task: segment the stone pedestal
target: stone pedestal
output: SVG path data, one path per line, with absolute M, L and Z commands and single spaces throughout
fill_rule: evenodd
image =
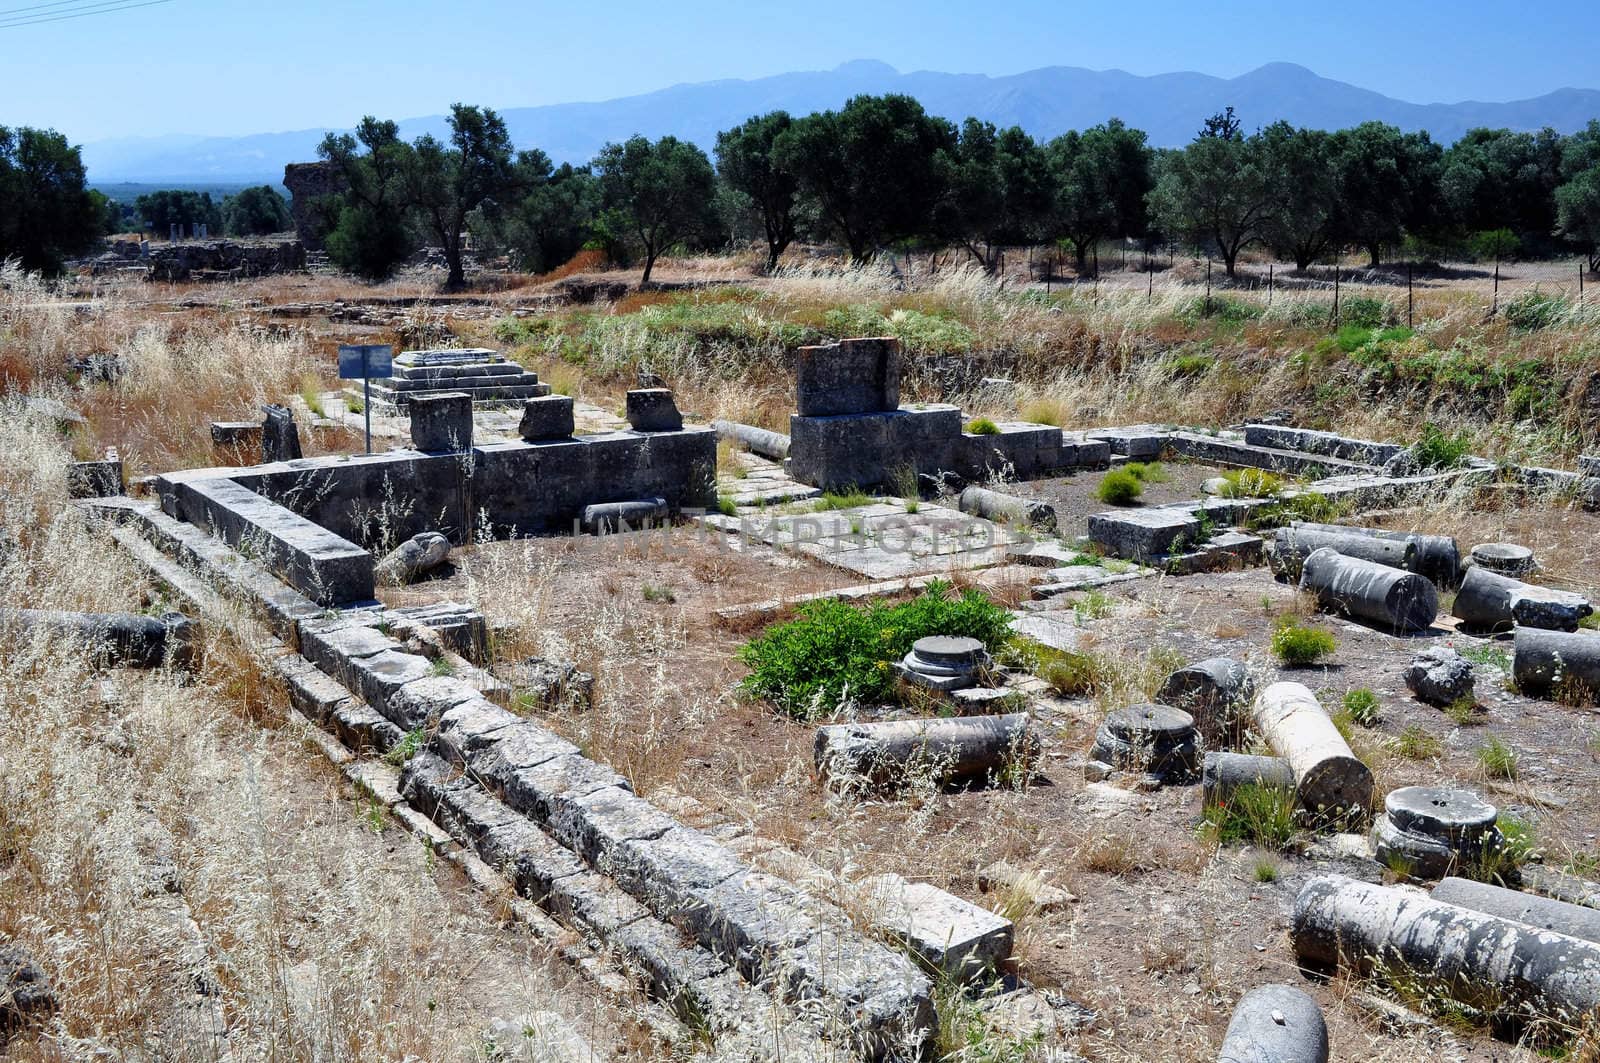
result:
M 411 436 L 415 449 L 425 452 L 463 452 L 471 449 L 473 436 L 473 400 L 469 394 L 458 392 L 435 392 L 415 396 L 410 403 Z
M 635 431 L 648 432 L 677 431 L 683 428 L 682 416 L 676 405 L 671 391 L 663 388 L 629 390 L 626 397 L 626 415 L 630 425 Z
M 291 411 L 281 405 L 272 404 L 262 407 L 264 414 L 261 460 L 264 464 L 298 459 L 303 456 L 297 429 Z
M 911 651 L 895 666 L 898 674 L 907 681 L 931 689 L 946 692 L 976 687 L 980 673 L 990 662 L 982 642 L 974 638 L 942 636 L 929 636 L 916 641 Z
M 94 498 L 124 494 L 122 462 L 117 459 L 102 460 L 70 463 L 67 468 L 67 485 L 69 498 Z
M 1119 769 L 1157 776 L 1164 783 L 1192 783 L 1200 776 L 1200 744 L 1193 718 L 1186 712 L 1169 706 L 1154 704 L 1141 704 L 1111 711 L 1099 729 L 1091 755 L 1092 759 Z
M 1417 879 L 1438 879 L 1478 859 L 1495 838 L 1497 809 L 1470 791 L 1414 786 L 1393 790 L 1385 797 L 1385 814 L 1376 820 L 1372 832 L 1377 861 Z
M 1519 578 L 1530 574 L 1537 570 L 1538 566 L 1531 549 L 1518 544 L 1504 543 L 1490 543 L 1473 546 L 1469 555 L 1475 566 L 1480 566 L 1498 574 Z
M 796 354 L 796 408 L 801 417 L 818 417 L 895 411 L 898 407 L 901 369 L 899 343 L 895 337 L 845 339 L 833 344 L 799 348 Z
M 571 437 L 575 431 L 574 403 L 572 398 L 565 396 L 549 395 L 525 400 L 518 433 L 524 441 L 532 442 Z

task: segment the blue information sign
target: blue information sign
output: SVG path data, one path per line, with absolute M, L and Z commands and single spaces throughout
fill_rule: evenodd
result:
M 339 379 L 383 379 L 392 376 L 392 347 L 388 345 L 340 345 L 339 350 Z

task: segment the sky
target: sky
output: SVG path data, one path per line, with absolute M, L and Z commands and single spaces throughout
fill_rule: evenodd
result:
M 504 108 L 634 95 L 678 83 L 824 69 L 855 59 L 879 59 L 899 69 L 1004 75 L 1050 65 L 1116 68 L 1143 75 L 1189 70 L 1230 78 L 1272 61 L 1296 62 L 1323 75 L 1414 102 L 1521 99 L 1563 87 L 1600 88 L 1600 4 L 1592 0 L 1538 0 L 1520 5 L 1459 0 L 1349 0 L 1317 6 L 1253 0 L 1144 0 L 1089 4 L 1071 0 L 919 0 L 889 4 L 868 0 L 604 0 L 587 3 L 501 0 L 0 0 L 0 125 L 55 127 L 75 142 L 169 134 L 237 135 L 352 124 L 364 113 L 401 118 L 441 113 L 453 100 Z

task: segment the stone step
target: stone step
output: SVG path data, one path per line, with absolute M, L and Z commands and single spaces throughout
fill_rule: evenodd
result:
M 396 392 L 445 391 L 458 391 L 484 387 L 527 386 L 539 384 L 538 374 L 530 372 L 514 371 L 509 373 L 464 375 L 453 378 L 416 378 L 394 379 L 381 386 Z

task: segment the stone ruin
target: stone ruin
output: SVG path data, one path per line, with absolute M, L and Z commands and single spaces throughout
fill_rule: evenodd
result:
M 334 223 L 325 205 L 325 198 L 343 193 L 348 186 L 343 174 L 335 163 L 324 161 L 286 164 L 282 183 L 290 194 L 290 210 L 298 238 L 308 252 L 324 251 L 326 235 Z
M 262 237 L 219 240 L 185 241 L 151 246 L 144 260 L 147 280 L 154 282 L 221 281 L 300 271 L 306 268 L 306 249 L 300 240 L 291 238 Z
M 405 413 L 412 399 L 445 392 L 466 394 L 476 406 L 514 405 L 530 398 L 548 396 L 551 390 L 548 384 L 540 383 L 538 375 L 507 359 L 497 351 L 485 348 L 447 348 L 403 352 L 393 360 L 394 375 L 386 380 L 371 381 L 371 393 L 376 412 Z M 358 399 L 363 398 L 363 388 L 356 386 L 345 389 L 348 396 Z

